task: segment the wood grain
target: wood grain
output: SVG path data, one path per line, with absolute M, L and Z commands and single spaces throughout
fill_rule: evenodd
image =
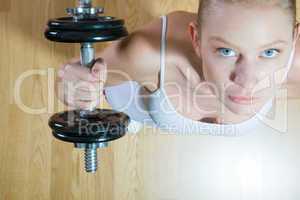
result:
M 9 12 L 11 7 L 11 0 L 3 0 L 1 1 L 0 12 Z
M 49 73 L 48 69 L 57 69 L 59 65 L 79 53 L 75 45 L 51 43 L 45 40 L 43 34 L 47 20 L 54 17 L 63 16 L 65 8 L 75 6 L 76 0 L 1 0 L 0 13 L 0 103 L 1 107 L 0 122 L 1 131 L 0 142 L 0 200 L 40 199 L 45 200 L 168 200 L 186 199 L 191 200 L 201 199 L 205 200 L 226 199 L 236 200 L 241 198 L 249 188 L 242 188 L 242 180 L 238 173 L 238 167 L 241 160 L 258 159 L 260 165 L 264 166 L 263 199 L 284 199 L 295 200 L 300 199 L 300 195 L 297 186 L 300 175 L 299 171 L 300 137 L 297 133 L 300 127 L 298 121 L 299 101 L 289 105 L 289 130 L 288 134 L 278 134 L 272 131 L 258 130 L 250 136 L 242 138 L 214 138 L 206 136 L 183 136 L 167 135 L 147 127 L 136 135 L 131 134 L 110 144 L 108 148 L 98 150 L 101 162 L 99 171 L 94 175 L 86 174 L 83 170 L 83 152 L 73 148 L 73 144 L 67 144 L 53 138 L 47 123 L 52 113 L 63 110 L 64 106 L 55 99 L 55 110 L 37 115 L 25 113 L 14 102 L 13 94 L 15 82 L 22 73 L 34 69 Z M 132 31 L 156 17 L 174 10 L 197 11 L 198 0 L 163 0 L 159 1 L 137 0 L 97 0 L 95 4 L 104 5 L 107 14 L 124 18 L 129 30 Z M 28 78 L 22 85 L 21 96 L 25 104 L 37 108 L 47 106 L 50 102 L 53 89 L 48 83 L 47 76 L 41 76 L 35 75 Z M 97 45 L 99 51 L 105 45 Z

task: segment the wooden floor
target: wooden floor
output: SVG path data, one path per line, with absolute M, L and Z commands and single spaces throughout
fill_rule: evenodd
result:
M 81 151 L 73 148 L 73 145 L 61 142 L 53 138 L 47 124 L 50 114 L 63 109 L 61 104 L 51 99 L 53 90 L 51 83 L 51 76 L 60 64 L 78 54 L 78 49 L 71 45 L 49 43 L 44 39 L 43 32 L 48 19 L 64 15 L 64 8 L 75 6 L 76 0 L 0 0 L 0 103 L 1 107 L 0 122 L 1 131 L 0 138 L 0 200 L 40 199 L 45 200 L 144 200 L 213 200 L 228 199 L 233 200 L 248 199 L 255 200 L 260 198 L 259 194 L 263 194 L 262 199 L 281 199 L 296 200 L 300 199 L 299 185 L 300 173 L 300 156 L 299 115 L 300 109 L 299 102 L 289 103 L 289 114 L 288 133 L 282 134 L 264 130 L 257 130 L 249 136 L 241 138 L 217 138 L 205 136 L 181 136 L 161 134 L 156 130 L 147 129 L 136 135 L 129 135 L 110 144 L 109 148 L 98 150 L 101 162 L 99 171 L 95 174 L 86 174 L 83 170 L 83 155 Z M 197 11 L 198 0 L 116 0 L 100 1 L 95 4 L 104 5 L 108 14 L 124 18 L 130 31 L 156 17 L 174 10 Z M 20 75 L 30 70 L 36 70 L 42 74 L 30 76 L 23 82 L 20 96 L 25 105 L 39 109 L 54 104 L 56 109 L 48 109 L 42 114 L 28 114 L 18 107 L 14 98 L 14 88 Z

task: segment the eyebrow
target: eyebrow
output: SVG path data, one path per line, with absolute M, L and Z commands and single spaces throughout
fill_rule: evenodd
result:
M 233 44 L 218 36 L 213 36 L 208 40 L 210 41 L 212 40 L 221 42 L 228 45 L 235 47 L 236 49 L 240 49 L 239 48 L 238 46 Z M 287 44 L 288 42 L 284 40 L 278 40 L 274 41 L 265 45 L 264 45 L 261 47 L 259 48 L 265 48 L 273 45 L 282 44 Z

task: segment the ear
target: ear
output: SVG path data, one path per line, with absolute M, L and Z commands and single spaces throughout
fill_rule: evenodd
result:
M 190 22 L 188 29 L 188 31 L 193 47 L 196 54 L 200 57 L 201 55 L 200 41 L 199 26 L 197 22 Z

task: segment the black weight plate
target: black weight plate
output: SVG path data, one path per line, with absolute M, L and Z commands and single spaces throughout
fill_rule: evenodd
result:
M 52 20 L 48 21 L 48 27 L 45 32 L 45 37 L 52 41 L 70 43 L 96 42 L 112 41 L 128 35 L 128 33 L 124 25 L 124 20 L 118 19 L 108 16 L 98 16 L 94 18 L 82 19 L 75 20 L 73 17 L 65 17 Z
M 116 29 L 93 31 L 87 31 L 83 32 L 77 31 L 55 30 L 49 30 L 51 29 L 46 30 L 45 35 L 45 37 L 49 40 L 57 42 L 72 43 L 96 42 L 98 42 L 113 41 L 119 39 L 121 39 L 120 38 L 128 35 L 128 33 L 126 29 L 120 28 L 121 29 Z
M 80 19 L 76 20 L 72 17 L 64 17 L 48 21 L 48 27 L 49 29 L 75 31 L 86 31 L 99 30 L 116 29 L 123 28 L 124 26 L 124 20 L 120 19 L 117 19 L 113 17 L 107 16 L 99 16 L 94 18 Z
M 130 121 L 129 117 L 124 113 L 106 109 L 98 109 L 91 113 L 81 116 L 79 110 L 67 111 L 55 114 L 49 119 L 49 125 L 53 132 L 52 132 L 55 137 L 59 139 L 67 142 L 78 143 L 93 143 L 106 142 L 118 139 L 126 134 L 127 128 Z

